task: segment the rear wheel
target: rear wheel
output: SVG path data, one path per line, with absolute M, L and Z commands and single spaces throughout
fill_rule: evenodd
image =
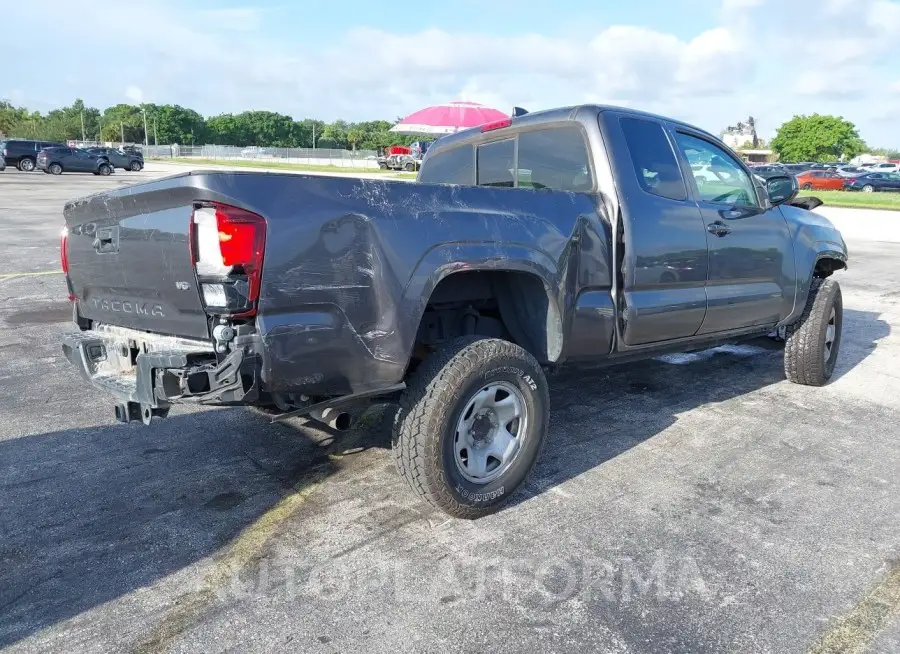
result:
M 18 166 L 19 170 L 25 172 L 29 172 L 35 170 L 35 160 L 27 157 L 24 157 L 19 161 Z
M 841 290 L 837 281 L 830 279 L 813 279 L 806 306 L 800 320 L 785 329 L 785 354 L 784 363 L 786 378 L 795 383 L 813 386 L 823 386 L 832 376 L 838 355 L 841 340 L 843 311 Z
M 61 165 L 57 163 L 52 163 L 48 168 L 49 172 L 54 175 L 62 175 L 63 169 Z
M 99 174 L 103 176 L 108 176 L 112 174 L 112 167 L 108 164 L 102 164 L 98 170 Z
M 538 362 L 523 348 L 504 340 L 469 336 L 454 340 L 430 356 L 409 378 L 395 419 L 392 438 L 395 461 L 402 477 L 422 500 L 454 517 L 475 518 L 491 513 L 506 503 L 527 478 L 541 451 L 548 426 L 549 398 L 546 380 Z

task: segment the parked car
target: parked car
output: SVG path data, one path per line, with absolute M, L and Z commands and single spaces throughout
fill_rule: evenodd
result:
M 794 178 L 785 175 L 757 183 L 749 169 L 720 139 L 687 124 L 627 109 L 586 105 L 523 115 L 445 136 L 430 147 L 415 183 L 254 172 L 197 171 L 97 194 L 66 204 L 61 256 L 75 324 L 63 343 L 64 353 L 85 379 L 112 396 L 118 420 L 150 422 L 166 415 L 172 403 L 264 405 L 283 412 L 276 420 L 306 414 L 335 428 L 348 427 L 351 409 L 372 401 L 398 401 L 392 439 L 399 472 L 420 499 L 454 516 L 474 519 L 499 508 L 525 482 L 545 441 L 551 407 L 544 367 L 575 361 L 622 362 L 778 333 L 786 339 L 784 373 L 793 383 L 825 385 L 837 362 L 842 326 L 841 289 L 831 274 L 846 267 L 848 255 L 842 236 L 827 219 L 802 208 Z M 718 181 L 700 184 L 688 161 L 706 161 Z
M 35 169 L 37 160 L 38 153 L 43 149 L 49 147 L 66 147 L 63 144 L 44 141 L 17 139 L 12 139 L 0 143 L 0 151 L 6 164 L 17 168 L 22 171 L 28 172 Z
M 781 176 L 788 174 L 786 170 L 783 167 L 774 165 L 759 165 L 751 168 L 752 172 L 756 175 L 765 180 L 772 177 Z
M 815 169 L 801 173 L 796 176 L 798 186 L 802 189 L 807 190 L 843 190 L 846 179 L 835 172 L 830 170 L 819 170 Z
M 113 173 L 114 169 L 109 160 L 104 156 L 92 153 L 83 149 L 63 146 L 46 148 L 40 151 L 37 158 L 37 167 L 45 173 L 59 175 L 65 172 L 89 172 L 94 174 L 107 176 Z
M 115 168 L 119 168 L 136 172 L 142 170 L 144 163 L 143 154 L 139 152 L 127 152 L 115 148 L 99 147 L 86 149 L 90 153 L 105 157 Z
M 894 173 L 875 173 L 867 173 L 858 177 L 846 180 L 845 189 L 850 191 L 875 192 L 900 192 L 900 174 Z
M 811 166 L 804 164 L 784 164 L 783 167 L 788 173 L 795 176 L 807 171 L 811 169 Z
M 861 168 L 854 166 L 848 165 L 839 167 L 835 171 L 841 176 L 847 178 L 853 178 L 869 172 Z
M 878 163 L 865 166 L 863 167 L 870 172 L 885 173 L 896 173 L 900 172 L 900 164 L 894 163 Z

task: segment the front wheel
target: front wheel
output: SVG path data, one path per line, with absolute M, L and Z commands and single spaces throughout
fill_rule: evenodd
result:
M 863 192 L 868 193 L 873 193 L 875 189 L 872 185 L 865 185 L 862 189 Z
M 809 183 L 805 183 L 802 187 L 803 190 L 810 190 L 812 189 L 812 185 Z
M 467 336 L 449 343 L 425 360 L 408 381 L 394 423 L 392 439 L 395 462 L 402 477 L 422 500 L 454 517 L 473 519 L 491 513 L 506 503 L 527 478 L 541 451 L 548 427 L 549 397 L 546 379 L 540 366 L 533 356 L 519 346 L 504 340 Z
M 130 170 L 134 172 L 138 172 L 142 169 L 142 165 L 137 161 L 132 161 L 130 165 Z
M 102 164 L 104 165 L 101 165 L 98 171 L 100 175 L 104 176 L 108 176 L 112 174 L 112 170 L 111 166 L 107 164 Z
M 414 172 L 416 169 L 416 165 L 412 162 L 407 162 L 404 166 L 405 171 L 410 172 Z
M 843 311 L 841 290 L 838 281 L 829 279 L 813 279 L 805 309 L 800 319 L 795 323 L 787 327 L 785 334 L 784 368 L 787 379 L 795 383 L 813 386 L 822 386 L 832 377 L 838 355 L 841 340 Z

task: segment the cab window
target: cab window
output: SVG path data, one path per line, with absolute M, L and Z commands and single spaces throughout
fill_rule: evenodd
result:
M 425 162 L 420 173 L 418 181 L 424 183 L 454 184 L 461 185 L 472 185 L 474 181 L 473 149 L 471 145 L 464 145 L 429 156 Z
M 518 137 L 517 185 L 524 188 L 551 189 L 578 192 L 589 192 L 593 185 L 587 148 L 583 133 L 579 127 L 572 125 L 560 127 L 521 132 Z
M 514 174 L 515 168 L 515 140 L 513 138 L 480 145 L 477 151 L 477 186 L 511 187 L 515 186 Z
M 757 206 L 755 187 L 750 177 L 734 157 L 721 148 L 706 140 L 681 132 L 676 132 L 676 141 L 684 156 L 692 164 L 701 160 L 708 164 L 708 174 L 702 177 L 695 171 L 693 175 L 697 189 L 698 197 L 701 201 L 717 204 L 748 206 Z

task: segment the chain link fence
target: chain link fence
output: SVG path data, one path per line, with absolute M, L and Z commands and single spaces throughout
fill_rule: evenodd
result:
M 146 159 L 189 158 L 228 161 L 243 160 L 265 162 L 274 162 L 354 168 L 378 168 L 377 155 L 374 150 L 359 150 L 355 151 L 330 149 L 259 147 L 255 146 L 243 147 L 220 145 L 186 146 L 185 145 L 158 145 L 140 146 Z

